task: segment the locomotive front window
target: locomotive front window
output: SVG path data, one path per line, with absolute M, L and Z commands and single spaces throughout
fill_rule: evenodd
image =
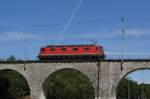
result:
M 78 48 L 74 48 L 71 50 L 76 51 L 78 50 Z
M 41 51 L 44 52 L 45 50 L 45 48 L 42 48 Z
M 88 48 L 84 48 L 85 51 L 88 51 L 90 49 Z
M 65 51 L 66 51 L 66 48 L 63 48 L 60 50 Z
M 54 52 L 55 50 L 55 48 L 52 48 L 49 50 Z

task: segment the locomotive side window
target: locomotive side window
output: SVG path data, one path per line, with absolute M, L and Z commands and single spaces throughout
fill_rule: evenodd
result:
M 97 50 L 100 48 L 96 47 L 96 51 Z
M 88 48 L 84 48 L 85 51 L 88 51 L 90 49 Z
M 55 50 L 55 48 L 52 48 L 49 50 L 54 52 Z
M 78 48 L 74 48 L 71 50 L 75 51 L 78 51 Z
M 60 50 L 65 51 L 66 51 L 66 48 L 63 48 Z

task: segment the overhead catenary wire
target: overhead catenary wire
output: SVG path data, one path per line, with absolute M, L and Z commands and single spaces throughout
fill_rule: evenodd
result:
M 62 30 L 60 31 L 58 39 L 56 43 L 57 46 L 61 41 L 63 38 L 63 36 L 65 32 L 68 28 L 73 20 L 77 12 L 85 0 L 80 0 L 80 1 L 76 7 L 75 8 L 71 16 L 66 23 Z

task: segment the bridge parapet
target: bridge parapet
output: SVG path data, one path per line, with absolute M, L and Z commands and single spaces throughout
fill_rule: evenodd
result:
M 138 60 L 142 59 L 144 60 L 145 59 L 150 59 L 150 55 L 122 55 L 124 56 L 118 55 L 108 55 L 107 54 L 106 59 L 118 60 L 125 59 L 123 60 L 127 60 L 138 59 L 136 60 L 140 59 Z

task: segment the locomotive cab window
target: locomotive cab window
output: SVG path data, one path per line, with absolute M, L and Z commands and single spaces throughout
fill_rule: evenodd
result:
M 90 49 L 88 48 L 84 48 L 85 51 L 88 51 Z
M 54 52 L 55 50 L 55 48 L 52 48 L 49 50 Z
M 42 48 L 41 51 L 44 52 L 45 50 L 45 48 Z
M 78 51 L 78 48 L 74 48 L 71 50 L 75 51 Z

